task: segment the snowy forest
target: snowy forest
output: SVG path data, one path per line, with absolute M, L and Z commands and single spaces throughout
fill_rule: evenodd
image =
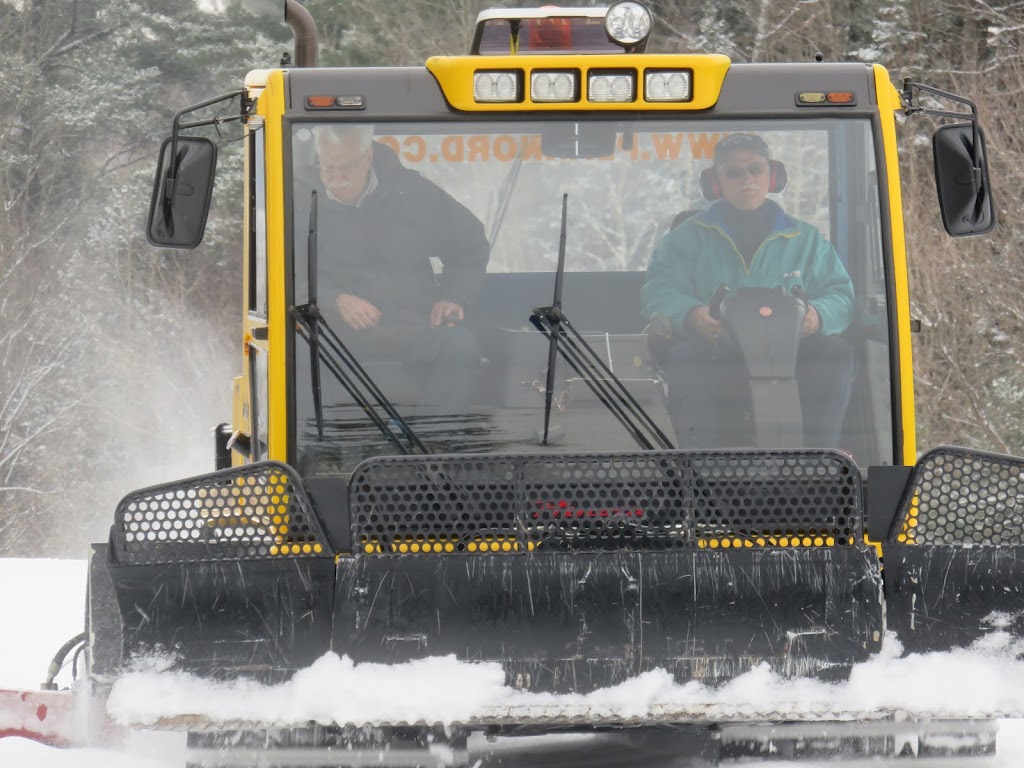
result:
M 104 539 L 117 499 L 132 488 L 212 470 L 213 426 L 230 418 L 230 385 L 240 363 L 241 163 L 237 128 L 224 131 L 213 212 L 203 245 L 194 252 L 159 251 L 147 245 L 144 231 L 157 151 L 176 109 L 239 87 L 247 70 L 277 66 L 292 43 L 275 0 L 0 0 L 0 551 L 0 555 L 84 557 L 86 542 Z M 986 134 L 1000 226 L 986 237 L 953 241 L 942 229 L 933 181 L 930 139 L 935 123 L 916 117 L 901 130 L 902 176 L 914 317 L 922 326 L 914 341 L 919 449 L 946 443 L 1024 454 L 1024 367 L 1018 361 L 1024 330 L 1024 188 L 1024 3 L 1015 0 L 650 0 L 656 23 L 649 51 L 723 52 L 736 62 L 843 60 L 883 63 L 897 84 L 907 76 L 976 100 Z M 478 11 L 499 3 L 477 0 L 308 0 L 321 32 L 321 65 L 422 65 L 428 55 L 466 52 Z

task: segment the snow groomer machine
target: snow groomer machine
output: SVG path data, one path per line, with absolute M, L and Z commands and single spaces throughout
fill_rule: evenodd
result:
M 199 247 L 215 175 L 216 145 L 202 135 L 205 109 L 239 101 L 246 147 L 241 375 L 234 380 L 234 417 L 217 431 L 216 472 L 130 493 L 118 507 L 109 541 L 91 550 L 85 659 L 90 690 L 99 698 L 142 658 L 170 652 L 173 670 L 202 678 L 280 683 L 327 653 L 391 666 L 436 656 L 501 665 L 510 691 L 572 695 L 546 707 L 508 704 L 456 722 L 225 722 L 201 710 L 168 714 L 158 726 L 188 729 L 194 764 L 340 765 L 460 765 L 585 764 L 709 765 L 746 755 L 978 755 L 994 750 L 994 718 L 1015 712 L 957 713 L 824 703 L 819 708 L 714 699 L 730 682 L 757 670 L 839 684 L 896 639 L 906 655 L 966 648 L 997 630 L 1020 636 L 1021 586 L 1020 459 L 942 446 L 919 455 L 915 437 L 910 310 L 896 137 L 898 115 L 935 117 L 934 162 L 941 217 L 951 236 L 983 235 L 995 225 L 983 138 L 974 106 L 966 99 L 907 79 L 895 88 L 883 66 L 858 63 L 736 63 L 719 54 L 645 51 L 654 19 L 635 1 L 604 8 L 484 11 L 468 55 L 432 57 L 422 67 L 318 68 L 315 22 L 299 3 L 286 1 L 297 44 L 291 66 L 250 72 L 240 91 L 183 109 L 160 155 L 147 236 L 160 247 Z M 679 450 L 669 415 L 670 387 L 660 353 L 687 331 L 675 319 L 646 315 L 642 298 L 650 256 L 681 218 L 710 205 L 699 184 L 719 141 L 736 132 L 763 137 L 789 181 L 770 195 L 788 215 L 813 225 L 834 249 L 853 287 L 852 321 L 841 331 L 856 360 L 838 446 L 808 444 L 793 369 L 809 297 L 789 287 L 729 284 L 714 308 L 744 351 L 749 368 L 727 409 L 739 424 L 709 445 Z M 391 327 L 381 295 L 414 273 L 462 311 L 421 327 L 462 338 L 471 363 L 385 350 L 362 333 Z M 656 669 L 708 692 L 710 704 L 679 697 L 630 713 L 591 706 L 583 694 L 627 683 Z M 378 307 L 377 327 L 360 327 L 342 307 L 346 294 Z M 471 217 L 477 262 L 459 249 L 452 210 Z M 333 179 L 352 173 L 360 185 L 352 217 Z M 429 400 L 438 380 L 466 388 L 459 404 Z M 402 190 L 427 190 L 449 213 L 421 216 L 422 200 Z M 325 134 L 353 147 L 351 157 L 327 159 Z M 386 228 L 367 231 L 375 206 L 389 206 Z M 591 736 L 547 747 L 536 737 Z M 370 275 L 357 249 L 374 253 Z

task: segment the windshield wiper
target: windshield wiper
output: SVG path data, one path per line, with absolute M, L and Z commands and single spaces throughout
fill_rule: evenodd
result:
M 426 454 L 430 452 L 342 341 L 320 312 L 317 301 L 317 194 L 315 190 L 311 193 L 311 206 L 307 247 L 308 279 L 308 303 L 291 308 L 290 315 L 298 324 L 299 334 L 310 346 L 311 382 L 318 440 L 323 440 L 323 417 L 320 367 L 322 363 L 385 437 L 403 454 L 412 453 L 395 432 L 376 410 L 378 406 L 399 429 L 416 452 Z
M 306 306 L 318 309 L 317 283 L 318 258 L 317 223 L 318 212 L 317 194 L 314 189 L 311 194 L 311 207 L 310 211 L 307 244 L 307 274 L 308 302 Z M 310 354 L 312 392 L 317 429 L 318 442 L 323 439 L 323 426 L 322 393 L 320 375 L 320 360 L 318 354 Z M 310 324 L 309 330 L 311 350 L 319 350 L 321 346 L 319 331 L 319 323 L 314 319 Z
M 561 225 L 553 302 L 551 306 L 534 308 L 529 321 L 549 339 L 548 366 L 545 387 L 544 445 L 548 444 L 549 423 L 554 390 L 556 357 L 559 352 L 569 365 L 588 386 L 599 400 L 619 421 L 644 450 L 673 449 L 673 444 L 608 366 L 572 325 L 562 310 L 562 290 L 565 266 L 565 253 L 567 222 L 567 192 L 562 201 Z

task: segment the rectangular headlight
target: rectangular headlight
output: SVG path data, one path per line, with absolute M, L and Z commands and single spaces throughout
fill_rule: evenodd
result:
M 631 73 L 611 72 L 588 74 L 588 102 L 630 102 L 634 101 L 635 83 L 635 76 Z
M 519 90 L 520 77 L 517 71 L 479 71 L 474 73 L 474 98 L 475 102 L 488 103 L 517 102 L 521 100 Z
M 573 71 L 545 70 L 543 71 L 534 71 L 531 75 L 531 86 L 530 99 L 535 102 L 574 102 L 578 100 L 578 92 L 577 73 Z
M 646 101 L 671 102 L 686 102 L 692 100 L 692 70 L 656 70 L 646 72 L 644 97 Z

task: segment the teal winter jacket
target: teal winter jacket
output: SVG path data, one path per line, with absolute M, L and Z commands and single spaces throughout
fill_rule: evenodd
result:
M 722 212 L 726 201 L 720 201 L 685 221 L 669 233 L 654 250 L 648 268 L 642 296 L 645 317 L 662 314 L 669 319 L 676 334 L 684 333 L 686 316 L 695 307 L 707 304 L 722 282 L 733 288 L 783 286 L 787 293 L 799 284 L 819 316 L 822 333 L 828 335 L 842 333 L 853 318 L 853 288 L 851 280 L 833 247 L 814 226 L 789 216 L 773 200 L 765 203 L 776 208 L 776 221 L 770 233 L 757 249 L 748 266 L 728 232 Z

